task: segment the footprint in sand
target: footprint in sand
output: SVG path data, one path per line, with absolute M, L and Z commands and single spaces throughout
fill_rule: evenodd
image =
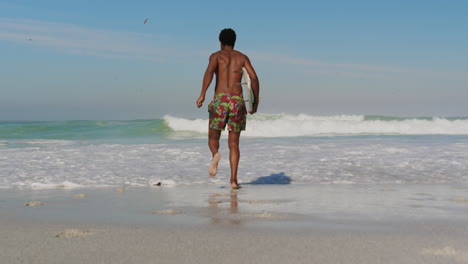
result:
M 36 206 L 41 206 L 45 205 L 45 203 L 38 201 L 33 201 L 31 202 L 25 203 L 25 206 L 33 207 Z
M 55 237 L 62 238 L 66 238 L 83 237 L 88 236 L 93 234 L 91 231 L 83 229 L 67 229 L 62 232 L 58 233 Z
M 421 254 L 425 255 L 444 256 L 453 256 L 457 254 L 457 252 L 456 250 L 452 248 L 447 246 L 448 247 L 440 248 L 425 248 L 421 250 Z
M 169 215 L 170 215 L 182 214 L 182 211 L 174 209 L 164 209 L 166 210 L 153 211 L 152 214 Z
M 435 256 L 452 258 L 463 263 L 468 262 L 468 253 L 458 250 L 455 249 L 449 246 L 445 246 L 447 247 L 439 248 L 423 248 L 420 253 L 423 255 L 430 255 Z
M 463 203 L 468 203 L 468 197 L 455 197 L 451 199 L 451 201 Z

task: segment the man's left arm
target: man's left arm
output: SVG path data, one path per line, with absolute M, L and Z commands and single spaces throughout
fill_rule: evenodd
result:
M 248 57 L 246 57 L 244 65 L 250 77 L 251 81 L 251 86 L 254 96 L 253 110 L 252 108 L 248 113 L 252 114 L 256 113 L 259 103 L 259 98 L 260 86 L 258 77 Z

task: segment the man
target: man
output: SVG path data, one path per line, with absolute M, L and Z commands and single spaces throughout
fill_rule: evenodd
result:
M 209 169 L 209 176 L 214 177 L 217 172 L 218 163 L 221 157 L 219 151 L 219 141 L 221 133 L 227 125 L 229 131 L 228 142 L 230 153 L 230 158 L 231 175 L 230 182 L 233 189 L 239 189 L 237 174 L 239 160 L 240 156 L 239 145 L 239 139 L 242 130 L 245 130 L 247 112 L 242 94 L 242 68 L 244 67 L 250 76 L 252 89 L 254 94 L 254 102 L 253 109 L 250 110 L 250 114 L 254 114 L 257 110 L 259 101 L 259 82 L 256 73 L 247 56 L 238 51 L 234 50 L 236 36 L 235 31 L 229 28 L 221 31 L 219 37 L 221 50 L 212 54 L 209 59 L 209 63 L 204 75 L 201 93 L 196 103 L 199 109 L 201 107 L 205 99 L 206 92 L 213 78 L 216 73 L 216 82 L 214 98 L 210 103 L 208 107 L 209 117 L 209 123 L 208 144 L 212 155 L 212 159 Z

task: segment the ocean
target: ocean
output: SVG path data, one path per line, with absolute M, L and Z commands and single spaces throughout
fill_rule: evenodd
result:
M 257 114 L 249 117 L 246 130 L 241 135 L 241 157 L 239 169 L 239 183 L 244 184 L 463 184 L 468 183 L 468 117 L 439 118 L 435 117 L 399 117 L 348 115 L 326 116 L 276 114 L 272 115 Z M 42 122 L 0 121 L 0 188 L 39 188 L 133 186 L 213 184 L 223 186 L 229 185 L 229 154 L 226 141 L 227 133 L 223 132 L 220 147 L 221 159 L 217 178 L 208 178 L 207 168 L 211 157 L 207 144 L 207 119 L 190 119 L 167 115 L 159 119 L 120 121 L 52 121 Z

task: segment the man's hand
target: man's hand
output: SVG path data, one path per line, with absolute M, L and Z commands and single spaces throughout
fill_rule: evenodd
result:
M 198 99 L 196 103 L 198 108 L 200 108 L 202 105 L 205 99 L 205 96 L 201 95 Z
M 252 115 L 257 112 L 258 104 L 256 101 L 253 105 L 253 108 L 248 112 Z

